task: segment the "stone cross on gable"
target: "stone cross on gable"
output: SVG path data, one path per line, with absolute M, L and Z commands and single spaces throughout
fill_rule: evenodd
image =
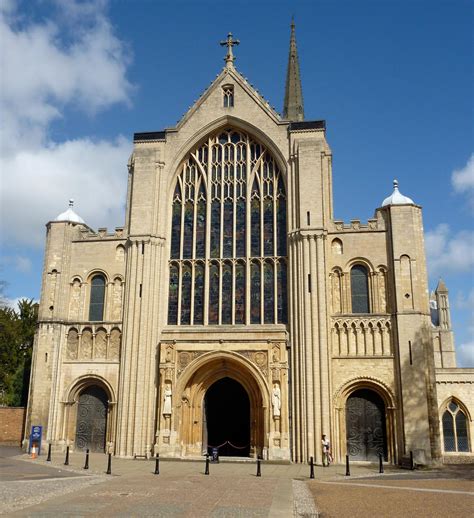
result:
M 233 63 L 235 58 L 234 57 L 232 47 L 235 45 L 239 45 L 241 41 L 237 40 L 233 40 L 232 33 L 229 32 L 226 40 L 220 42 L 221 47 L 222 46 L 227 46 L 227 54 L 225 58 L 224 59 L 227 65 L 228 66 L 232 66 Z

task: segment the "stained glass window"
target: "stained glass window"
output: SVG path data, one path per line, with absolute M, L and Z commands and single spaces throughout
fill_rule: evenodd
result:
M 194 312 L 193 323 L 196 325 L 203 325 L 204 309 L 204 265 L 201 263 L 196 263 L 195 267 L 194 292 Z
M 180 254 L 181 223 L 181 210 L 182 206 L 181 199 L 179 182 L 177 182 L 173 202 L 172 228 L 171 249 L 171 258 L 179 258 Z
M 243 262 L 239 262 L 236 264 L 235 277 L 235 324 L 245 324 L 245 312 L 246 286 L 245 263 Z
M 251 263 L 251 324 L 261 324 L 261 278 L 260 263 L 256 261 Z
M 274 323 L 275 319 L 274 304 L 274 266 L 273 262 L 265 261 L 264 266 L 264 323 Z
M 169 291 L 168 314 L 168 324 L 177 324 L 178 322 L 177 318 L 178 312 L 178 299 L 179 277 L 179 269 L 177 264 L 171 262 L 170 269 L 170 282 Z
M 232 324 L 232 302 L 233 298 L 232 293 L 232 264 L 228 262 L 225 262 L 223 267 L 222 282 L 222 324 Z
M 369 313 L 369 302 L 368 279 L 368 275 L 367 268 L 362 265 L 354 265 L 351 270 L 351 289 L 352 309 L 352 313 Z
M 89 310 L 89 321 L 102 321 L 103 319 L 104 306 L 105 292 L 105 277 L 102 275 L 95 275 L 91 281 L 90 301 Z
M 170 287 L 168 307 L 168 324 L 173 325 L 240 324 L 287 323 L 287 304 L 286 241 L 287 237 L 286 194 L 282 175 L 275 160 L 264 146 L 242 131 L 226 129 L 211 135 L 189 153 L 180 169 L 173 194 L 170 239 Z M 265 263 L 260 261 L 265 255 Z
M 210 271 L 209 284 L 209 310 L 208 312 L 209 324 L 219 324 L 219 267 L 218 263 L 213 262 L 210 266 L 209 273 Z
M 184 263 L 182 273 L 181 303 L 181 325 L 190 325 L 191 305 L 191 298 L 192 280 L 191 267 L 189 263 Z

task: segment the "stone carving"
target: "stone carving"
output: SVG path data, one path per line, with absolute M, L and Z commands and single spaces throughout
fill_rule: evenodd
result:
M 96 334 L 95 341 L 94 354 L 94 358 L 99 359 L 105 359 L 107 350 L 107 335 L 105 329 L 100 329 Z
M 278 344 L 274 344 L 272 350 L 272 362 L 275 363 L 279 363 L 280 361 L 280 345 Z
M 162 413 L 164 416 L 171 415 L 172 411 L 172 395 L 171 384 L 166 384 L 163 393 L 163 409 Z
M 277 368 L 273 369 L 272 370 L 272 380 L 275 381 L 279 381 L 280 379 L 280 369 L 275 369 Z
M 120 356 L 121 340 L 121 334 L 119 330 L 115 328 L 111 331 L 109 340 L 109 344 L 108 357 L 110 359 L 118 360 Z
M 80 355 L 81 359 L 88 360 L 92 359 L 92 333 L 90 329 L 86 329 L 82 332 L 81 347 L 81 353 Z
M 71 288 L 71 293 L 69 311 L 69 316 L 71 320 L 81 320 L 81 284 L 80 280 L 76 278 L 73 282 Z
M 77 360 L 78 356 L 78 350 L 79 340 L 78 333 L 76 329 L 73 328 L 69 330 L 67 338 L 66 357 L 69 360 Z
M 332 334 L 333 336 L 333 356 L 392 356 L 392 345 L 390 320 L 386 318 L 369 318 L 367 319 L 338 319 L 333 322 Z
M 265 366 L 267 362 L 267 354 L 264 352 L 256 352 L 254 355 L 254 362 L 261 368 Z
M 122 297 L 123 289 L 122 282 L 120 278 L 116 278 L 113 285 L 112 304 L 112 320 L 120 320 L 122 311 Z
M 167 363 L 171 363 L 173 360 L 173 347 L 172 345 L 168 345 L 166 346 L 165 355 L 165 362 Z
M 273 415 L 275 418 L 279 418 L 281 414 L 281 392 L 278 384 L 276 382 L 273 387 L 272 395 L 272 399 Z

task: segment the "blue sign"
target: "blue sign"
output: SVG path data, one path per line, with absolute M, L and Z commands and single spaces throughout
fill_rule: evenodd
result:
M 29 441 L 29 453 L 31 453 L 32 446 L 34 445 L 37 449 L 37 454 L 40 455 L 41 450 L 42 432 L 42 428 L 44 427 L 37 425 L 33 425 L 31 429 L 31 431 Z

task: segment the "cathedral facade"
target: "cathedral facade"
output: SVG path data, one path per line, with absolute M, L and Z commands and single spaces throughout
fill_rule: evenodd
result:
M 370 461 L 383 456 L 387 462 L 399 463 L 412 452 L 419 464 L 431 464 L 444 458 L 469 459 L 474 438 L 472 422 L 474 369 L 456 369 L 447 290 L 442 281 L 430 298 L 428 288 L 421 207 L 399 192 L 397 183 L 369 221 L 338 221 L 333 214 L 331 150 L 326 140 L 324 120 L 305 120 L 295 37 L 292 27 L 283 115 L 279 115 L 234 67 L 233 46 L 237 43 L 229 34 L 224 69 L 173 129 L 134 134 L 134 149 L 128 164 L 128 188 L 125 226 L 112 231 L 91 229 L 71 208 L 48 223 L 38 329 L 35 341 L 26 431 L 33 425 L 43 425 L 44 439 L 56 449 L 93 449 L 125 457 L 141 456 L 198 457 L 216 448 L 223 455 L 306 462 L 312 457 L 322 463 L 321 436 L 330 438 L 334 460 L 341 462 L 348 453 L 353 460 Z

